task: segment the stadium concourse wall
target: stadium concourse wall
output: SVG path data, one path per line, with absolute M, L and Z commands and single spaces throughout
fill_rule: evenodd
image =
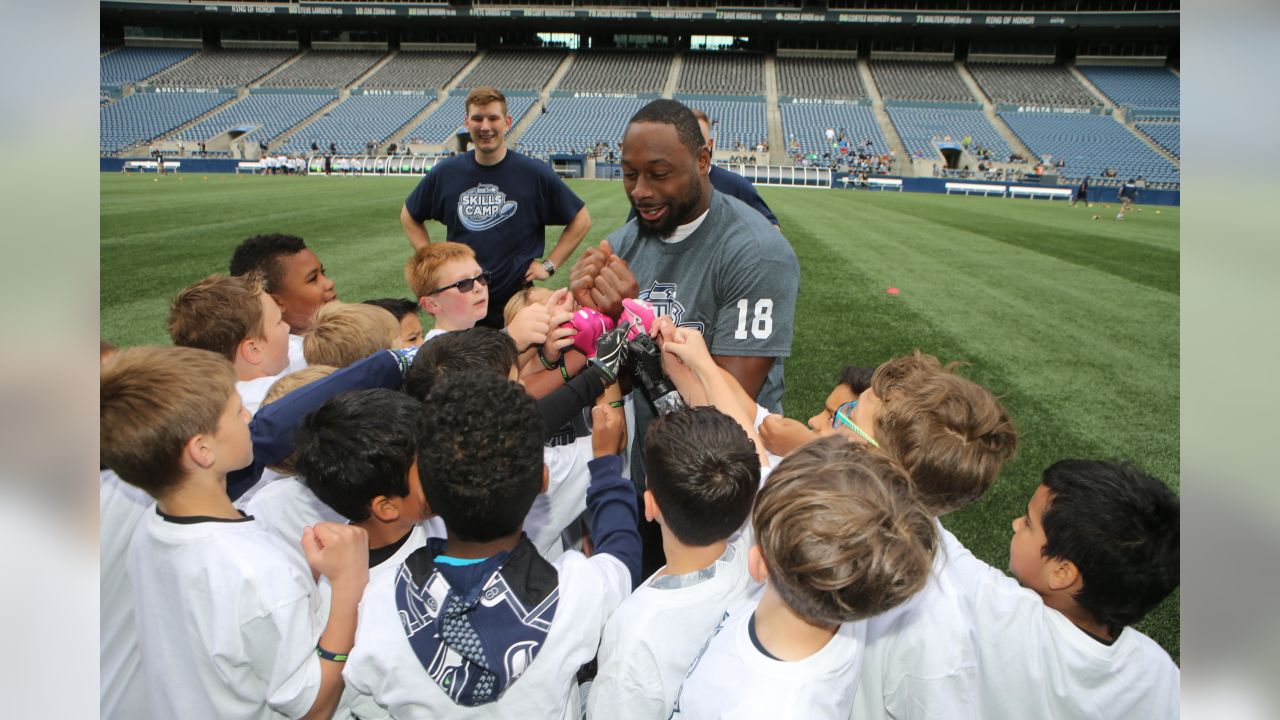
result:
M 902 180 L 902 191 L 946 194 L 948 182 L 962 182 L 967 185 L 978 185 L 1001 189 L 1011 185 L 1044 188 L 1076 189 L 1076 184 L 1044 185 L 1032 182 L 989 182 L 977 180 L 955 180 L 943 178 L 892 178 Z M 166 163 L 180 163 L 179 172 L 183 174 L 210 173 L 234 173 L 241 160 L 185 157 L 180 158 L 168 157 Z M 1171 190 L 1146 188 L 1139 191 L 1139 204 L 1158 206 L 1180 206 L 1180 190 Z M 1119 202 L 1117 186 L 1090 185 L 1090 202 Z M 594 179 L 605 180 L 618 180 L 620 176 L 620 164 L 596 163 Z M 120 172 L 126 162 L 148 158 L 101 157 L 100 162 L 100 172 Z M 832 187 L 837 189 L 847 187 L 839 181 L 848 173 L 835 173 L 832 178 Z M 567 156 L 556 158 L 565 160 Z

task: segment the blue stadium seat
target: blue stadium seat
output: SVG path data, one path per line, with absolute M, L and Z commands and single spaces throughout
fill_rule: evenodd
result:
M 1159 145 L 1172 154 L 1180 159 L 1180 122 L 1139 122 L 1134 125 Z
M 1079 66 L 1080 71 L 1117 105 L 1124 107 L 1169 110 L 1177 110 L 1180 106 L 1180 79 L 1165 67 Z
M 557 98 L 549 100 L 548 112 L 537 117 L 520 139 L 519 146 L 523 152 L 532 155 L 545 155 L 552 152 L 566 152 L 587 153 L 600 141 L 615 149 L 621 140 L 629 118 L 649 101 L 641 99 L 617 98 Z
M 332 141 L 340 153 L 365 153 L 369 141 L 380 144 L 435 99 L 434 94 L 380 94 L 376 95 L 352 95 L 290 138 L 282 149 L 287 153 L 306 153 L 312 141 L 325 148 Z
M 971 136 L 975 145 L 991 150 L 992 161 L 1006 161 L 1011 152 L 1007 142 L 991 124 L 981 110 L 888 106 L 886 110 L 909 153 L 914 157 L 919 156 L 928 159 L 938 159 L 939 155 L 933 141 L 934 137 L 944 138 L 949 135 L 954 142 L 961 142 L 965 136 Z
M 100 109 L 100 153 L 115 152 L 136 143 L 152 140 L 234 98 L 232 93 L 189 93 L 185 92 L 159 93 L 145 92 L 125 97 Z
M 781 106 L 783 126 L 787 141 L 787 150 L 790 155 L 795 152 L 790 143 L 793 134 L 800 143 L 801 151 L 806 154 L 815 153 L 820 157 L 825 153 L 839 154 L 825 139 L 825 130 L 830 127 L 838 133 L 844 131 L 852 149 L 863 147 L 863 141 L 872 140 L 873 155 L 881 155 L 889 153 L 889 147 L 881 132 L 871 107 L 862 105 L 807 103 L 786 103 Z
M 123 47 L 108 53 L 100 58 L 100 85 L 120 85 L 138 82 L 198 52 L 195 48 L 151 48 Z
M 179 136 L 182 140 L 196 142 L 205 141 L 232 128 L 245 125 L 260 125 L 258 129 L 249 133 L 247 137 L 255 142 L 270 142 L 278 136 L 336 98 L 336 93 L 258 93 L 254 92 L 225 109 L 185 130 Z
M 1066 160 L 1066 166 L 1059 172 L 1062 177 L 1077 180 L 1087 175 L 1097 180 L 1106 168 L 1115 168 L 1119 180 L 1143 175 L 1150 183 L 1175 184 L 1180 182 L 1180 170 L 1136 137 L 1112 117 L 1083 113 L 1004 112 L 999 114 L 1019 138 L 1041 159 L 1048 155 Z

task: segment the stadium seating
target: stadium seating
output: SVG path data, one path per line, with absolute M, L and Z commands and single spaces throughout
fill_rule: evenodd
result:
M 363 88 L 415 90 L 429 91 L 443 88 L 448 82 L 472 57 L 471 53 L 463 52 L 401 52 L 361 84 Z
M 1117 106 L 1146 109 L 1175 110 L 1180 108 L 1180 79 L 1164 67 L 1080 66 L 1080 70 Z
M 332 141 L 340 153 L 364 153 L 370 141 L 380 144 L 435 99 L 434 94 L 391 94 L 387 95 L 352 95 L 289 139 L 282 148 L 287 153 L 306 153 L 312 141 L 325 148 Z
M 483 86 L 494 86 L 507 93 L 514 90 L 539 91 L 546 85 L 555 70 L 564 58 L 564 53 L 559 51 L 532 50 L 508 51 L 492 50 L 457 84 L 459 88 L 468 90 Z
M 1081 107 L 1095 106 L 1100 104 L 1064 65 L 970 63 L 968 67 L 977 82 L 995 103 L 1050 106 Z
M 672 56 L 668 53 L 616 51 L 601 51 L 597 52 L 582 52 L 577 55 L 566 74 L 558 86 L 558 90 L 585 92 L 625 93 L 660 93 L 663 89 L 670 71 Z
M 447 100 L 404 136 L 404 143 L 417 139 L 428 144 L 443 144 L 464 128 L 466 92 L 454 92 Z M 507 96 L 508 112 L 513 117 L 513 127 L 520 122 L 523 117 L 537 101 L 537 96 Z
M 192 87 L 237 87 L 250 84 L 292 56 L 293 52 L 286 50 L 209 50 L 201 53 L 188 62 L 159 74 L 151 82 L 156 85 Z
M 889 152 L 888 144 L 880 131 L 872 107 L 846 104 L 798 103 L 784 103 L 781 107 L 783 127 L 787 140 L 787 152 L 793 155 L 795 151 L 789 143 L 793 134 L 800 143 L 800 150 L 806 154 L 815 153 L 820 157 L 825 153 L 838 152 L 831 148 L 824 135 L 826 129 L 831 128 L 838 132 L 843 130 L 851 146 L 862 146 L 862 142 L 870 138 L 875 155 L 882 155 Z
M 756 96 L 765 94 L 763 55 L 756 54 L 738 54 L 723 52 L 691 52 L 684 56 L 682 69 L 678 82 L 678 92 L 687 93 L 720 94 Z
M 181 48 L 148 48 L 122 47 L 100 57 L 100 85 L 121 85 L 138 82 L 157 73 L 197 52 L 195 49 Z
M 683 100 L 687 105 L 702 110 L 713 121 L 712 134 L 716 142 L 716 148 L 720 150 L 732 150 L 736 141 L 746 148 L 754 149 L 757 144 L 767 140 L 768 135 L 766 105 L 762 102 L 743 101 L 705 100 Z
M 598 142 L 604 142 L 614 149 L 621 140 L 625 126 L 630 117 L 649 101 L 641 99 L 615 98 L 552 98 L 548 106 L 548 112 L 538 116 L 520 139 L 519 146 L 529 155 L 543 155 L 553 152 L 571 152 L 586 153 Z
M 1077 180 L 1087 175 L 1096 180 L 1106 168 L 1115 168 L 1119 180 L 1143 175 L 1150 183 L 1175 184 L 1180 182 L 1179 170 L 1166 159 L 1137 138 L 1125 127 L 1109 116 L 1083 113 L 1031 113 L 1005 112 L 999 114 L 1019 138 L 1041 159 L 1048 155 L 1066 160 L 1066 166 L 1059 171 L 1060 176 Z
M 869 65 L 878 89 L 885 99 L 894 99 L 973 103 L 978 101 L 962 81 L 954 63 L 893 60 L 873 60 Z
M 858 73 L 856 63 L 853 59 L 789 57 L 777 58 L 777 71 L 780 95 L 799 98 L 844 99 L 861 99 L 867 96 Z
M 263 87 L 293 87 L 338 88 L 347 86 L 381 59 L 386 53 L 372 52 L 340 51 L 321 51 L 313 50 L 308 52 L 301 58 L 264 82 Z
M 105 153 L 115 152 L 138 142 L 148 141 L 161 136 L 177 127 L 235 97 L 229 93 L 197 93 L 174 92 L 170 93 L 136 93 L 100 108 L 100 152 Z
M 1172 154 L 1180 159 L 1180 122 L 1139 122 L 1134 125 L 1159 145 Z
M 207 140 L 232 128 L 245 125 L 259 125 L 259 128 L 246 136 L 254 142 L 269 142 L 337 97 L 335 93 L 259 93 L 255 92 L 180 133 L 178 137 L 183 140 L 197 142 Z
M 939 157 L 933 142 L 935 136 L 942 138 L 949 135 L 954 142 L 961 142 L 965 136 L 971 136 L 975 145 L 989 149 L 993 160 L 1005 161 L 1011 152 L 1008 144 L 996 129 L 990 123 L 981 110 L 975 110 L 890 106 L 886 109 L 894 126 L 911 156 L 935 159 Z

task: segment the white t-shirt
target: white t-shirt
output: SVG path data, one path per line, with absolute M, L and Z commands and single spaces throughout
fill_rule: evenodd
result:
M 112 470 L 101 470 L 100 476 L 100 712 L 103 719 L 119 718 L 124 719 L 147 717 L 145 687 L 135 623 L 133 590 L 128 570 L 128 548 L 139 521 L 155 501 L 145 492 L 123 481 Z
M 306 368 L 308 364 L 305 358 L 303 343 L 305 339 L 300 335 L 291 334 L 288 335 L 288 352 L 289 364 L 283 374 L 288 374 Z
M 900 606 L 867 621 L 865 655 L 851 718 L 872 720 L 881 719 L 975 720 L 979 717 L 977 703 L 977 659 L 968 612 L 958 589 L 949 574 L 951 569 L 945 548 L 939 547 L 926 587 Z
M 652 575 L 620 606 L 606 625 L 598 656 L 599 670 L 591 688 L 587 709 L 588 719 L 615 720 L 622 718 L 666 718 L 669 714 L 686 671 L 729 607 L 738 605 L 759 588 L 747 571 L 747 546 L 742 541 L 728 545 L 725 552 L 715 563 L 701 571 L 679 576 Z
M 1130 720 L 1166 720 L 1179 717 L 1180 670 L 1156 642 L 1132 628 L 1125 628 L 1109 647 L 1090 636 L 1059 612 L 1045 605 L 1041 596 L 973 556 L 949 531 L 942 534 L 955 581 L 971 611 L 979 664 L 978 715 L 985 720 L 1005 718 L 1059 720 L 1111 718 Z
M 442 329 L 434 328 L 426 332 L 423 339 L 423 343 L 424 343 L 437 336 L 444 334 L 449 331 Z
M 368 585 L 362 601 L 355 645 L 342 675 L 354 691 L 370 696 L 395 718 L 433 720 L 456 718 L 579 720 L 581 714 L 576 675 L 580 667 L 595 656 L 605 621 L 631 589 L 630 575 L 624 564 L 607 553 L 587 558 L 575 551 L 567 551 L 553 563 L 559 574 L 558 604 L 555 617 L 539 653 L 497 702 L 471 707 L 456 705 L 434 681 L 413 650 L 405 634 L 394 596 L 396 575 L 381 575 Z
M 702 651 L 690 667 L 670 717 L 674 719 L 704 720 L 757 718 L 761 720 L 846 720 L 849 716 L 863 653 L 865 622 L 843 624 L 824 647 L 810 657 L 797 661 L 783 661 L 770 658 L 760 651 L 750 637 L 749 622 L 759 603 L 757 596 L 727 612 Z
M 322 501 L 297 476 L 281 476 L 269 470 L 275 476 L 257 489 L 243 505 L 243 510 L 258 521 L 263 527 L 279 537 L 301 556 L 302 550 L 300 543 L 304 528 L 320 522 L 346 523 L 347 519 Z
M 254 520 L 174 522 L 162 518 L 153 506 L 141 521 L 130 549 L 129 564 L 136 601 L 139 637 L 151 716 L 202 719 L 300 717 L 312 707 L 320 686 L 320 660 L 313 651 L 324 626 L 327 607 L 305 561 Z
M 272 385 L 282 376 L 276 375 L 262 377 L 251 380 L 237 381 L 236 389 L 241 398 L 242 405 L 248 410 L 251 415 L 255 415 Z
M 536 497 L 525 520 L 524 529 L 540 555 L 552 563 L 564 550 L 560 534 L 586 510 L 586 492 L 591 479 L 588 464 L 593 458 L 592 440 L 590 436 L 578 438 L 570 444 L 544 448 L 544 461 L 548 468 L 548 490 Z

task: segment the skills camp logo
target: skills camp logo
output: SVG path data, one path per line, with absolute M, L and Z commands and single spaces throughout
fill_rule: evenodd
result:
M 457 208 L 458 216 L 465 227 L 472 231 L 483 231 L 493 228 L 510 218 L 516 213 L 518 206 L 517 201 L 508 201 L 505 194 L 495 185 L 482 183 L 460 194 Z

